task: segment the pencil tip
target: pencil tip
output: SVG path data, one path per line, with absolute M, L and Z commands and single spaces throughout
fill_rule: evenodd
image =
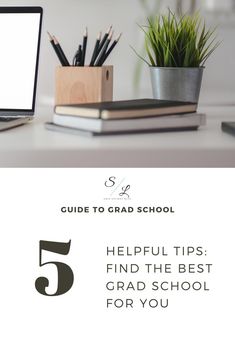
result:
M 58 41 L 56 37 L 54 36 L 52 36 L 53 41 L 54 39 L 55 44 L 58 44 Z
M 120 33 L 116 40 L 118 42 L 120 39 L 122 35 L 122 33 Z
M 106 33 L 109 34 L 110 34 L 111 30 L 112 32 L 113 25 L 111 25 L 108 29 Z
M 113 36 L 114 32 L 115 31 L 111 31 L 108 37 L 109 40 L 111 40 Z
M 49 37 L 50 40 L 53 40 L 53 38 L 49 31 L 47 31 L 47 33 Z

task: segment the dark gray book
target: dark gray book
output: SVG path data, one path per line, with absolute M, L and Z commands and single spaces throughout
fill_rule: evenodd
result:
M 112 119 L 120 119 L 156 116 L 175 114 L 190 113 L 195 112 L 197 108 L 197 104 L 193 103 L 185 102 L 168 101 L 152 99 L 139 99 L 137 100 L 115 101 L 110 102 L 94 103 L 74 105 L 57 105 L 55 108 L 55 113 L 59 115 L 68 115 L 91 118 Z

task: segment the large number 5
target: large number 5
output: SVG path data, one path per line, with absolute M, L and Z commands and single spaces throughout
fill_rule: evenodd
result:
M 49 285 L 49 280 L 45 277 L 39 277 L 35 282 L 35 286 L 38 292 L 43 295 L 48 296 L 57 296 L 62 295 L 69 291 L 73 285 L 74 277 L 73 272 L 67 264 L 59 262 L 50 262 L 42 263 L 42 251 L 44 250 L 63 255 L 67 255 L 70 250 L 71 240 L 67 243 L 56 242 L 46 241 L 40 241 L 39 246 L 40 244 L 39 253 L 39 265 L 40 267 L 44 266 L 48 264 L 53 264 L 57 267 L 58 273 L 58 285 L 56 293 L 52 294 L 47 294 L 46 289 Z

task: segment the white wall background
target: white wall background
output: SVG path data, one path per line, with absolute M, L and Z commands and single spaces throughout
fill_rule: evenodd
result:
M 116 99 L 122 99 L 135 97 L 137 95 L 133 87 L 134 68 L 138 60 L 130 47 L 130 44 L 136 48 L 141 48 L 141 34 L 136 23 L 142 23 L 145 16 L 138 0 L 43 0 L 39 0 L 35 1 L 31 0 L 10 0 L 6 1 L 0 1 L 0 6 L 36 5 L 44 7 L 44 15 L 40 64 L 38 103 L 47 103 L 52 101 L 54 93 L 54 70 L 58 62 L 47 38 L 46 30 L 48 30 L 57 36 L 69 58 L 72 58 L 74 52 L 78 44 L 82 39 L 82 35 L 85 27 L 88 26 L 89 30 L 88 56 L 92 49 L 97 33 L 102 29 L 104 32 L 111 23 L 114 26 L 116 33 L 123 32 L 123 36 L 121 41 L 109 61 L 109 63 L 115 65 L 115 72 L 114 81 L 115 89 L 114 93 Z M 234 65 L 235 43 L 234 39 L 235 29 L 235 23 L 228 25 L 225 20 L 225 24 L 219 24 L 218 33 L 223 42 L 212 58 L 208 61 L 203 84 L 202 101 L 211 102 L 222 102 L 235 100 L 235 70 Z M 148 69 L 146 66 L 142 73 L 139 96 L 146 97 L 151 96 L 151 90 Z M 174 6 L 177 2 L 172 0 L 164 2 L 166 6 Z

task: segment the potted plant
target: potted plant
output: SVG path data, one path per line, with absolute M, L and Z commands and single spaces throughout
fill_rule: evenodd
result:
M 168 14 L 149 18 L 147 26 L 142 26 L 145 36 L 145 48 L 149 61 L 141 57 L 150 67 L 151 78 L 154 98 L 158 99 L 182 101 L 198 102 L 200 91 L 204 67 L 206 61 L 219 44 L 215 42 L 214 30 L 206 29 L 205 23 L 202 23 L 199 13 L 192 15 L 182 15 L 178 17 L 168 9 Z

